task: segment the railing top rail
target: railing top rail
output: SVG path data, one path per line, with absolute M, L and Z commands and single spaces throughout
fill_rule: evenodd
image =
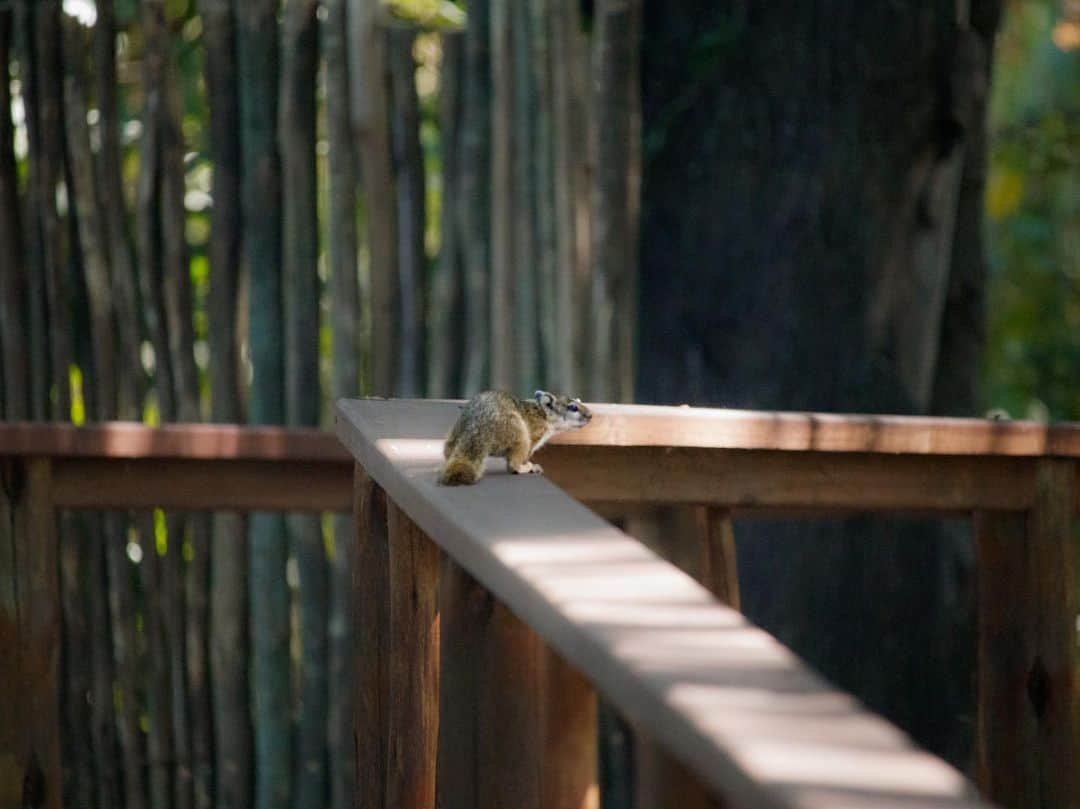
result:
M 558 436 L 551 443 L 620 447 L 672 447 L 885 454 L 1080 457 L 1080 423 L 1039 424 L 1034 422 L 930 417 L 782 412 L 636 405 L 594 404 L 589 406 L 601 417 L 582 430 Z M 196 423 L 177 423 L 155 428 L 136 422 L 112 422 L 80 426 L 43 422 L 0 422 L 0 455 L 44 455 L 69 457 L 168 458 L 335 461 L 348 459 L 336 440 L 328 433 L 314 429 Z M 387 400 L 402 408 L 450 405 L 452 401 Z
M 598 417 L 587 428 L 560 436 L 559 443 L 616 446 L 665 446 L 737 449 L 934 455 L 1025 456 L 1051 456 L 1080 457 L 1080 423 L 1041 424 L 1037 422 L 960 418 L 785 412 L 658 406 L 597 404 L 589 406 Z
M 222 424 L 178 423 L 155 428 L 136 422 L 111 422 L 81 426 L 59 423 L 29 422 L 0 422 L 0 455 L 141 459 L 162 459 L 292 461 L 348 461 L 350 457 L 332 433 L 314 429 Z
M 692 769 L 703 782 L 736 805 L 762 807 L 873 806 L 983 807 L 958 771 L 917 748 L 897 729 L 862 708 L 853 698 L 829 686 L 773 638 L 715 600 L 697 583 L 579 504 L 544 477 L 511 477 L 494 465 L 479 486 L 448 488 L 435 484 L 443 436 L 459 411 L 452 403 L 345 400 L 338 404 L 338 434 L 360 463 L 421 529 L 595 684 L 598 689 Z

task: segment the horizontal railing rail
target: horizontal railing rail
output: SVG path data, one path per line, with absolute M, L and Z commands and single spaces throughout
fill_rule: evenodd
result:
M 323 511 L 346 512 L 352 509 L 352 460 L 331 433 L 308 429 L 201 424 L 179 424 L 156 428 L 134 423 L 117 422 L 82 426 L 41 423 L 0 423 L 0 458 L 35 458 L 49 464 L 50 502 L 57 508 L 169 508 L 195 510 Z

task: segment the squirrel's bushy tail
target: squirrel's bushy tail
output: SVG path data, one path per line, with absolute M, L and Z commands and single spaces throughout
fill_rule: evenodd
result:
M 452 456 L 446 463 L 439 477 L 439 483 L 446 486 L 467 485 L 475 483 L 480 476 L 478 467 L 461 456 Z

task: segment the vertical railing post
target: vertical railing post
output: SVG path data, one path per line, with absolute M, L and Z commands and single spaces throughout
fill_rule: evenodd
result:
M 56 518 L 51 496 L 51 464 L 47 458 L 5 460 L 2 466 L 3 490 L 0 500 L 0 716 L 5 717 L 0 723 L 0 805 L 56 809 L 62 806 L 60 739 L 60 602 Z
M 691 553 L 680 558 L 687 571 L 721 603 L 739 610 L 740 598 L 735 541 L 730 514 L 726 509 L 705 505 L 693 507 L 692 514 L 676 512 L 669 515 L 669 522 L 676 524 L 692 524 L 694 533 Z M 696 776 L 652 739 L 645 728 L 635 728 L 636 804 L 661 809 L 712 809 L 722 804 L 707 791 Z M 674 558 L 690 544 L 681 532 L 670 532 L 654 526 L 653 532 L 663 554 L 669 558 Z
M 737 566 L 737 555 L 733 527 L 729 512 L 725 509 L 709 506 L 698 506 L 695 510 L 700 570 L 699 582 L 721 602 L 738 610 L 741 604 Z
M 1076 642 L 1073 567 L 1072 515 L 1075 505 L 1076 471 L 1073 461 L 1042 459 L 1037 463 L 1035 503 L 1026 514 L 977 512 L 974 520 L 978 565 L 977 778 L 986 798 L 1016 809 L 1042 809 L 1080 805 L 1077 789 Z
M 600 803 L 597 766 L 597 695 L 590 682 L 552 649 L 545 647 L 543 662 L 542 726 L 543 740 L 541 807 L 560 809 L 599 809 Z
M 390 636 L 388 677 L 389 683 L 386 807 L 396 809 L 435 809 L 439 705 L 439 618 L 438 605 L 440 550 L 396 504 L 388 501 Z
M 503 606 L 491 593 L 449 558 L 443 562 L 441 589 L 442 659 L 439 753 L 439 806 L 443 809 L 473 809 L 477 807 L 512 807 L 516 809 L 597 809 L 599 801 L 596 773 L 596 697 L 590 684 L 542 643 L 538 635 Z
M 352 576 L 355 643 L 354 684 L 354 730 L 357 794 L 355 803 L 356 809 L 383 809 L 386 805 L 386 765 L 389 638 L 389 557 L 385 493 L 357 463 L 354 473 L 354 512 L 357 537 Z

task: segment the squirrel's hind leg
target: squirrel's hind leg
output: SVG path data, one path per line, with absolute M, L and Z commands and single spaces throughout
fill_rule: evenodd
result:
M 507 453 L 506 458 L 508 471 L 513 474 L 538 474 L 543 472 L 542 468 L 539 464 L 531 462 L 529 458 L 531 447 L 527 429 L 523 427 L 521 439 L 514 443 Z

